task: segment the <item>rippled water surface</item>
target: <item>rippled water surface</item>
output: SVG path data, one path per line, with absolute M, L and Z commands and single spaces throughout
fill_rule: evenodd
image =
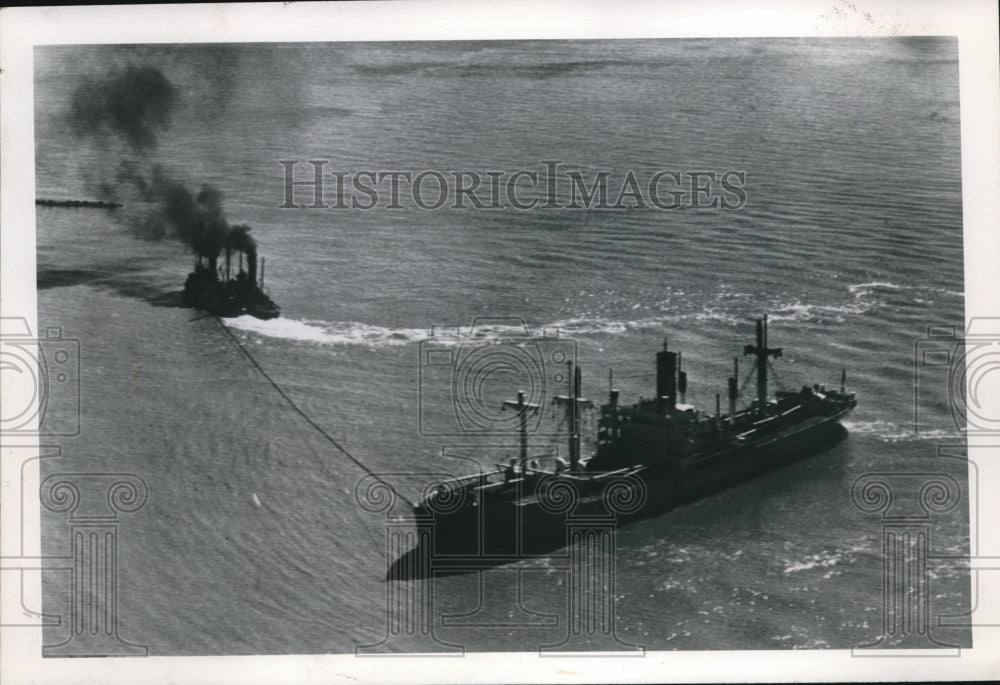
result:
M 914 427 L 914 353 L 929 324 L 961 326 L 963 317 L 957 45 L 952 39 L 704 40 L 39 48 L 35 54 L 37 197 L 93 197 L 126 159 L 161 166 L 195 190 L 209 182 L 222 191 L 229 221 L 249 224 L 267 261 L 266 283 L 284 316 L 269 322 L 246 317 L 221 321 L 182 306 L 178 295 L 193 258 L 180 242 L 137 239 L 130 213 L 38 207 L 39 324 L 57 324 L 81 342 L 82 434 L 65 442 L 63 468 L 131 471 L 150 483 L 150 503 L 121 522 L 120 633 L 157 655 L 350 652 L 385 635 L 385 520 L 358 507 L 353 489 L 365 472 L 330 440 L 373 472 L 464 471 L 441 447 L 459 445 L 486 466 L 507 458 L 514 440 L 421 435 L 421 426 L 452 417 L 448 382 L 421 370 L 433 325 L 471 325 L 475 317 L 523 317 L 533 333 L 557 331 L 584 369 L 584 394 L 603 400 L 610 368 L 626 401 L 654 392 L 653 355 L 665 337 L 684 354 L 692 402 L 710 410 L 760 313 L 771 316 L 770 344 L 786 349 L 775 370 L 781 384 L 837 383 L 843 367 L 860 400 L 846 440 L 828 452 L 691 505 L 618 531 L 615 629 L 622 640 L 653 650 L 843 648 L 875 640 L 882 624 L 880 519 L 851 505 L 850 484 L 869 471 L 941 470 L 965 482 L 965 464 L 936 457 L 939 443 L 959 444 L 942 378 L 924 375 L 916 396 L 927 422 Z M 747 202 L 740 210 L 418 210 L 283 210 L 283 160 L 329 159 L 328 170 L 541 170 L 543 160 L 560 160 L 564 168 L 648 178 L 658 170 L 744 171 Z M 486 611 L 504 619 L 438 626 L 439 638 L 475 650 L 533 650 L 564 635 L 567 573 L 558 555 L 435 581 L 435 615 Z M 82 80 L 128 63 L 156 65 L 177 89 L 179 105 L 156 148 L 139 157 L 118 141 L 77 138 L 67 120 L 69 101 Z M 970 605 L 967 574 L 931 563 L 931 603 L 935 615 L 960 613 Z M 932 520 L 932 554 L 960 554 L 968 548 L 966 516 L 960 507 Z M 66 578 L 46 573 L 46 609 L 58 613 Z M 65 520 L 46 516 L 45 548 L 64 547 Z M 419 497 L 425 480 L 404 476 L 396 483 L 404 497 Z M 492 388 L 497 408 L 520 381 L 500 378 Z M 488 328 L 465 346 L 495 343 L 500 333 Z M 954 629 L 941 641 L 968 644 L 968 633 Z M 555 628 L 524 617 L 561 616 Z

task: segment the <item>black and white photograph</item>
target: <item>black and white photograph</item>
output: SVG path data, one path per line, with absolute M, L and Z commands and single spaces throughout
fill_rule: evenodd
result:
M 528 6 L 485 3 L 449 14 L 442 3 L 101 8 L 65 17 L 3 11 L 0 28 L 39 27 L 6 58 L 3 112 L 3 667 L 29 653 L 7 682 L 131 682 L 170 678 L 202 682 L 514 682 L 983 679 L 996 669 L 996 507 L 1000 322 L 994 293 L 997 151 L 996 111 L 996 63 L 967 63 L 997 45 L 989 3 L 958 3 L 953 27 L 923 4 L 803 3 L 786 32 L 773 5 L 741 33 L 730 3 L 699 12 L 670 2 L 627 10 L 599 2 L 576 14 L 554 2 L 533 25 Z M 714 12 L 731 13 L 726 30 L 712 30 Z M 142 21 L 171 16 L 162 36 Z

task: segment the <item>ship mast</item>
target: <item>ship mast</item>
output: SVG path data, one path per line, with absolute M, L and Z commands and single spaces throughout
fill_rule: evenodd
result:
M 522 391 L 518 391 L 516 401 L 507 400 L 503 402 L 501 410 L 512 408 L 517 410 L 519 417 L 520 455 L 520 462 L 523 469 L 523 465 L 527 460 L 528 455 L 527 438 L 527 421 L 529 413 L 533 414 L 538 411 L 539 406 L 535 404 L 529 404 L 525 402 L 525 393 Z
M 551 402 L 566 407 L 569 429 L 569 445 L 570 467 L 571 471 L 577 470 L 580 457 L 580 411 L 582 406 L 593 407 L 591 401 L 580 397 L 582 380 L 582 373 L 578 366 L 574 368 L 572 361 L 567 361 L 567 367 L 569 371 L 570 385 L 570 393 L 566 396 L 555 396 Z
M 782 353 L 782 348 L 767 348 L 767 314 L 763 318 L 756 321 L 756 345 L 746 345 L 744 349 L 744 356 L 754 355 L 757 374 L 757 383 L 758 411 L 763 412 L 767 405 L 767 370 L 769 357 L 780 357 Z

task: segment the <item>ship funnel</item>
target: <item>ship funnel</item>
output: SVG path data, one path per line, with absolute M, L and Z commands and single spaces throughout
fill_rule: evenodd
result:
M 218 279 L 218 272 L 217 255 L 210 255 L 208 258 L 208 267 L 214 281 Z
M 676 403 L 677 381 L 677 353 L 664 350 L 657 352 L 656 359 L 657 370 L 656 383 L 657 400 L 668 409 L 673 409 Z

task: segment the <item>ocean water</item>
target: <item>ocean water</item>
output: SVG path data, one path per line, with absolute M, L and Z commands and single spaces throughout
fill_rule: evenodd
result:
M 196 192 L 206 182 L 221 190 L 229 222 L 250 225 L 266 263 L 267 288 L 284 310 L 279 320 L 218 319 L 183 306 L 179 292 L 194 257 L 181 241 L 143 238 L 139 212 L 37 207 L 39 325 L 58 325 L 81 345 L 81 429 L 42 470 L 132 472 L 149 484 L 149 502 L 119 523 L 119 635 L 160 655 L 344 653 L 381 640 L 386 631 L 386 519 L 357 503 L 354 488 L 367 471 L 390 475 L 402 498 L 418 498 L 432 473 L 464 474 L 476 462 L 488 468 L 513 454 L 515 439 L 455 426 L 450 370 L 422 368 L 435 326 L 471 326 L 477 318 L 519 322 L 580 361 L 587 396 L 603 402 L 610 370 L 625 402 L 654 392 L 653 356 L 664 338 L 683 352 L 691 402 L 710 411 L 759 314 L 770 315 L 770 344 L 786 349 L 774 367 L 783 386 L 838 382 L 843 367 L 860 400 L 845 440 L 827 452 L 669 513 L 621 528 L 616 534 L 615 631 L 621 641 L 655 650 L 846 648 L 876 641 L 882 626 L 882 530 L 879 517 L 853 505 L 850 486 L 861 474 L 891 471 L 948 473 L 964 486 L 961 504 L 930 519 L 930 554 L 953 557 L 968 552 L 966 464 L 937 456 L 941 445 L 961 446 L 942 371 L 915 366 L 931 325 L 962 327 L 964 320 L 957 43 L 949 39 L 769 39 L 43 47 L 35 53 L 36 195 L 47 199 L 128 195 L 117 176 L 124 162 L 147 173 L 157 165 Z M 300 179 L 313 159 L 329 160 L 327 170 L 542 170 L 545 159 L 588 174 L 609 169 L 616 192 L 627 170 L 646 180 L 659 170 L 745 172 L 746 205 L 738 209 L 417 209 L 284 209 L 284 160 L 299 160 Z M 470 650 L 532 651 L 566 634 L 565 550 L 505 567 L 411 583 L 432 585 L 437 638 Z M 76 89 L 128 64 L 156 66 L 176 90 L 177 106 L 154 144 L 138 152 L 110 131 L 78 136 L 70 108 Z M 970 604 L 969 575 L 945 560 L 929 560 L 931 618 L 964 613 Z M 65 553 L 69 541 L 66 515 L 45 512 L 43 543 L 47 553 Z M 68 573 L 45 573 L 44 610 L 62 614 L 67 601 Z M 497 409 L 525 379 L 493 377 L 478 398 Z M 471 351 L 502 341 L 496 326 L 450 346 Z M 969 645 L 968 630 L 934 627 L 941 643 Z M 543 358 L 544 394 L 558 392 L 555 369 Z M 561 443 L 543 426 L 532 446 Z M 47 631 L 46 642 L 59 642 L 65 627 Z M 297 204 L 309 205 L 309 189 L 298 188 Z

